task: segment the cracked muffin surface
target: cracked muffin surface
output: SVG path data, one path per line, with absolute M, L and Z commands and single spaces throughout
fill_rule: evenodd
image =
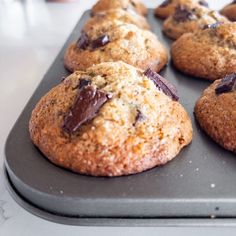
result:
M 230 74 L 236 71 L 236 23 L 218 23 L 211 25 L 207 26 L 204 30 L 194 33 L 188 33 L 183 35 L 177 40 L 173 44 L 171 50 L 172 57 L 173 63 L 177 69 L 189 75 L 209 80 L 214 80 L 222 78 L 228 74 Z
M 95 14 L 102 11 L 106 11 L 112 9 L 118 9 L 129 10 L 134 11 L 141 15 L 146 15 L 147 13 L 147 9 L 143 3 L 141 1 L 137 0 L 100 0 L 93 6 L 92 10 L 92 14 Z
M 181 5 L 177 6 L 174 13 L 164 21 L 163 27 L 163 31 L 165 35 L 172 39 L 177 39 L 185 33 L 192 33 L 203 29 L 206 25 L 210 25 L 215 23 L 218 22 L 228 22 L 228 20 L 223 16 L 218 13 L 218 12 L 210 10 L 207 8 L 199 6 L 190 7 L 186 5 Z
M 64 59 L 64 63 L 67 69 L 71 71 L 79 70 L 83 70 L 95 64 L 106 62 L 122 61 L 142 69 L 150 68 L 158 72 L 167 64 L 168 58 L 167 49 L 161 44 L 153 33 L 147 30 L 143 30 L 132 24 L 128 24 L 117 20 L 106 22 L 101 22 L 101 24 L 97 24 L 91 29 L 87 31 L 83 31 L 78 41 L 73 43 L 67 48 Z
M 38 103 L 32 113 L 29 126 L 31 138 L 36 146 L 42 151 L 49 160 L 58 165 L 79 173 L 97 176 L 117 176 L 137 173 L 166 163 L 174 158 L 184 146 L 188 145 L 192 139 L 192 128 L 191 121 L 187 113 L 174 95 L 172 86 L 156 73 L 148 69 L 148 73 L 122 62 L 109 62 L 93 66 L 84 71 L 78 71 L 68 77 L 60 84 L 48 92 Z M 154 78 L 160 80 L 154 83 Z
M 204 0 L 164 0 L 155 10 L 155 16 L 158 17 L 165 19 L 172 15 L 175 11 L 176 7 L 179 5 L 185 5 L 191 8 L 201 6 L 208 8 L 208 3 Z
M 142 29 L 150 30 L 150 26 L 147 21 L 146 18 L 141 15 L 140 15 L 133 11 L 129 11 L 121 9 L 114 9 L 106 11 L 102 12 L 99 12 L 91 17 L 87 22 L 84 27 L 83 29 L 84 31 L 88 31 L 92 29 L 96 24 L 100 24 L 101 22 L 105 22 L 114 20 L 118 20 L 122 22 L 127 23 L 133 24 Z

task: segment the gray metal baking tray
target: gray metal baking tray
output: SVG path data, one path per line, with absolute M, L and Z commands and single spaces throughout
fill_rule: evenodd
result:
M 7 140 L 5 150 L 6 183 L 14 199 L 30 212 L 42 217 L 59 223 L 85 225 L 200 225 L 216 224 L 220 225 L 235 224 L 236 220 L 236 164 L 235 155 L 221 148 L 200 130 L 194 119 L 193 110 L 195 102 L 209 82 L 186 76 L 176 71 L 171 63 L 160 73 L 177 86 L 180 96 L 180 100 L 191 116 L 194 129 L 193 143 L 186 148 L 172 161 L 166 165 L 139 174 L 123 177 L 110 178 L 98 177 L 92 177 L 76 174 L 56 166 L 47 160 L 37 148 L 30 141 L 28 130 L 28 123 L 31 112 L 40 97 L 60 82 L 62 77 L 69 74 L 63 67 L 63 55 L 68 44 L 78 38 L 81 28 L 89 16 L 88 10 L 78 23 L 69 38 L 15 124 Z M 153 17 L 153 9 L 149 9 L 148 19 L 152 29 L 169 49 L 172 42 L 162 35 L 161 28 L 162 22 Z

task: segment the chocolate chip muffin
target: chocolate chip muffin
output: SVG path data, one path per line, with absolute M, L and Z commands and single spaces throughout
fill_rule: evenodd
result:
M 236 21 L 236 1 L 234 0 L 234 1 L 227 5 L 220 11 L 222 15 L 226 16 L 229 20 L 234 21 Z
M 147 8 L 138 0 L 100 0 L 93 6 L 92 10 L 92 14 L 95 14 L 102 11 L 106 11 L 112 9 L 118 9 L 129 10 L 134 11 L 141 15 L 146 15 L 147 13 Z
M 103 11 L 105 12 L 100 12 L 96 14 L 88 20 L 89 21 L 85 24 L 84 31 L 88 31 L 92 29 L 96 24 L 101 24 L 101 22 L 106 22 L 116 20 L 118 20 L 122 22 L 127 23 L 133 24 L 142 29 L 150 30 L 150 27 L 145 17 L 142 16 L 133 11 L 128 11 L 121 9 L 111 9 L 113 10 Z
M 155 16 L 161 18 L 165 19 L 170 16 L 174 13 L 177 6 L 179 5 L 183 5 L 187 6 L 191 8 L 200 6 L 207 7 L 208 7 L 208 3 L 204 0 L 165 0 L 165 1 L 155 9 Z
M 210 80 L 214 80 L 219 79 L 227 75 L 236 71 L 236 23 L 226 23 L 222 24 L 218 23 L 214 23 L 216 24 L 206 26 L 204 30 L 195 33 L 191 33 L 185 34 L 173 43 L 171 51 L 172 57 L 173 62 L 176 68 L 185 73 L 193 76 L 202 78 Z
M 149 31 L 140 29 L 136 26 L 132 24 L 128 24 L 113 20 L 115 21 L 101 22 L 101 24 L 96 24 L 90 31 L 83 31 L 78 41 L 71 44 L 66 51 L 64 59 L 66 68 L 67 68 L 71 71 L 80 70 L 84 70 L 92 65 L 104 62 L 118 61 L 121 60 L 127 63 L 142 69 L 150 68 L 158 72 L 165 66 L 168 60 L 168 56 L 167 51 L 163 45 L 159 42 L 154 34 Z
M 206 26 L 207 25 L 213 24 L 217 22 L 229 22 L 226 18 L 215 11 L 212 11 L 207 8 L 199 6 L 191 7 L 190 7 L 186 5 L 178 5 L 175 10 L 174 14 L 169 17 L 165 21 L 163 25 L 163 31 L 165 35 L 172 39 L 176 39 L 178 38 L 185 33 L 196 32 L 194 31 L 200 30 Z
M 205 90 L 200 98 L 197 102 L 195 108 L 195 115 L 200 125 L 211 138 L 226 149 L 236 153 L 236 109 L 235 111 L 236 103 L 236 73 L 228 75 L 221 80 L 217 80 L 212 84 Z
M 34 144 L 42 151 L 49 160 L 58 165 L 78 173 L 97 176 L 117 176 L 133 174 L 164 164 L 171 160 L 179 153 L 182 148 L 190 143 L 192 138 L 192 129 L 191 122 L 187 113 L 178 101 L 175 87 L 159 75 L 150 69 L 143 71 L 122 62 L 110 62 L 96 65 L 84 71 L 77 71 L 66 79 L 60 84 L 47 93 L 38 103 L 32 113 L 29 126 L 30 134 Z

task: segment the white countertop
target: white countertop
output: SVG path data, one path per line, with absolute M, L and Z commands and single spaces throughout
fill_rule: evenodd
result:
M 94 4 L 95 0 L 79 0 L 75 3 L 46 3 L 42 0 L 0 0 L 0 79 L 1 83 L 0 90 L 0 165 L 0 236 L 30 236 L 55 235 L 59 236 L 64 235 L 95 235 L 128 235 L 135 234 L 136 236 L 145 234 L 152 235 L 168 235 L 172 234 L 179 235 L 210 235 L 214 233 L 214 236 L 223 235 L 236 235 L 236 228 L 137 228 L 81 227 L 61 225 L 49 222 L 39 218 L 29 213 L 22 208 L 11 198 L 6 189 L 3 182 L 3 173 L 2 169 L 4 153 L 4 146 L 7 135 L 24 107 L 45 73 L 50 66 L 68 36 L 84 11 L 89 8 Z M 209 0 L 210 6 L 215 9 L 218 9 L 228 2 L 224 0 Z M 161 0 L 146 0 L 145 3 L 148 7 L 155 7 Z

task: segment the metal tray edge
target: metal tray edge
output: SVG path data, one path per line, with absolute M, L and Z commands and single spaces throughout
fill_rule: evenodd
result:
M 11 196 L 19 205 L 32 214 L 40 218 L 56 223 L 68 225 L 87 226 L 99 226 L 138 227 L 199 227 L 197 226 L 206 227 L 218 226 L 225 227 L 236 227 L 236 218 L 221 218 L 217 219 L 201 218 L 96 218 L 70 217 L 61 215 L 57 215 L 47 211 L 41 209 L 35 206 L 22 197 L 17 191 L 11 181 L 8 175 L 6 167 L 4 165 L 4 182 L 7 189 Z

